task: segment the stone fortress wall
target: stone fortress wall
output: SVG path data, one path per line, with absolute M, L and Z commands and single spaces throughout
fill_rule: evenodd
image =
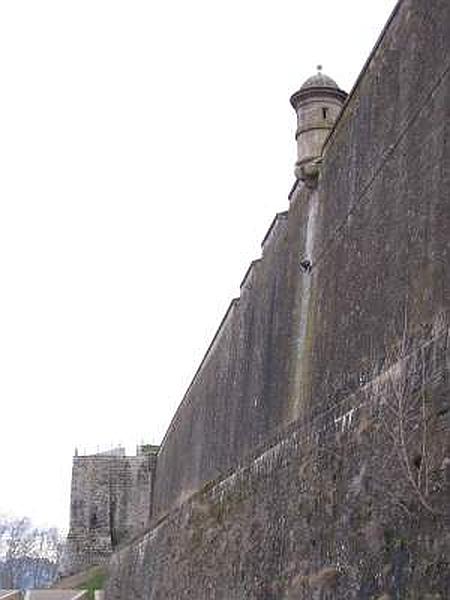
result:
M 405 334 L 412 343 L 433 329 L 434 320 L 449 309 L 450 274 L 448 257 L 449 211 L 447 190 L 448 114 L 447 79 L 443 76 L 450 47 L 446 37 L 449 25 L 444 3 L 416 1 L 401 3 L 337 123 L 325 149 L 318 188 L 312 190 L 299 180 L 292 194 L 288 213 L 280 213 L 263 246 L 262 258 L 252 264 L 243 283 L 239 299 L 234 300 L 161 445 L 158 457 L 154 515 L 164 515 L 204 484 L 234 470 L 249 455 L 298 419 L 312 418 L 346 398 L 381 369 L 389 368 Z M 298 266 L 303 256 L 311 259 L 313 268 L 309 276 Z
M 239 299 L 234 299 L 165 436 L 156 461 L 151 520 L 133 542 L 120 545 L 112 556 L 106 600 L 190 600 L 371 599 L 444 599 L 450 588 L 450 515 L 448 504 L 450 489 L 450 349 L 448 344 L 450 321 L 450 5 L 446 0 L 400 0 L 325 143 L 322 158 L 312 151 L 305 163 L 299 155 L 289 209 L 276 217 L 262 245 L 262 257 L 251 265 L 243 280 Z M 292 98 L 295 107 L 307 97 L 300 92 Z M 304 129 L 300 113 L 298 133 Z
M 126 456 L 123 447 L 106 452 L 82 456 L 76 454 L 73 459 L 71 496 L 70 529 L 67 540 L 67 546 L 62 570 L 64 575 L 70 575 L 95 564 L 102 564 L 108 562 L 110 555 L 118 545 L 144 531 L 150 523 L 157 446 L 138 446 L 136 456 Z

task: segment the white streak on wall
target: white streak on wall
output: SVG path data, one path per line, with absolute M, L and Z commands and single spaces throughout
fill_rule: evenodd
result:
M 312 277 L 312 273 L 301 273 L 300 300 L 300 315 L 299 332 L 297 344 L 297 357 L 298 371 L 297 375 L 296 412 L 295 418 L 299 416 L 302 403 L 302 394 L 301 390 L 306 383 L 306 370 L 308 367 L 305 352 L 305 343 L 308 327 L 308 318 L 310 311 Z M 308 200 L 309 204 L 308 216 L 306 228 L 305 245 L 298 258 L 299 265 L 298 266 L 300 273 L 300 260 L 305 259 L 310 260 L 314 270 L 314 244 L 316 235 L 318 208 L 318 194 L 316 190 L 311 194 Z

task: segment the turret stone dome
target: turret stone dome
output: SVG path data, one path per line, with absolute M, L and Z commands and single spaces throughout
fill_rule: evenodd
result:
M 297 110 L 300 103 L 309 98 L 318 96 L 325 97 L 323 96 L 338 98 L 342 105 L 348 95 L 339 88 L 338 84 L 330 77 L 322 72 L 322 66 L 319 64 L 317 73 L 306 80 L 297 92 L 293 94 L 290 100 L 293 107 Z
M 338 89 L 337 83 L 330 77 L 321 72 L 321 68 L 318 67 L 318 72 L 314 75 L 306 80 L 303 84 L 300 89 L 305 90 L 309 88 L 315 88 L 319 87 L 332 88 Z

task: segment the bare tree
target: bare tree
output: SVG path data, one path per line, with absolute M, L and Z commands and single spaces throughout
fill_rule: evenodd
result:
M 431 484 L 432 464 L 431 448 L 432 444 L 432 432 L 430 428 L 430 422 L 432 418 L 432 408 L 429 404 L 427 390 L 429 383 L 427 379 L 427 367 L 424 347 L 419 347 L 414 349 L 408 348 L 407 332 L 408 328 L 408 316 L 405 308 L 401 343 L 395 364 L 388 372 L 388 384 L 387 393 L 382 403 L 386 413 L 382 418 L 383 428 L 391 440 L 403 472 L 404 478 L 416 498 L 425 510 L 435 515 L 444 516 L 448 514 L 434 506 L 431 499 L 433 488 Z
M 0 587 L 15 589 L 20 588 L 28 588 L 45 587 L 51 584 L 56 578 L 63 547 L 62 537 L 56 529 L 41 529 L 33 527 L 29 519 L 25 518 L 19 519 L 0 518 Z

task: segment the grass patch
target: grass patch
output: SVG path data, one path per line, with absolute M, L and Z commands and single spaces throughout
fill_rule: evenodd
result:
M 94 600 L 94 592 L 97 590 L 102 590 L 104 587 L 107 575 L 106 571 L 100 568 L 94 572 L 91 577 L 87 580 L 81 585 L 77 586 L 77 590 L 78 589 L 88 590 L 88 596 L 89 600 Z

